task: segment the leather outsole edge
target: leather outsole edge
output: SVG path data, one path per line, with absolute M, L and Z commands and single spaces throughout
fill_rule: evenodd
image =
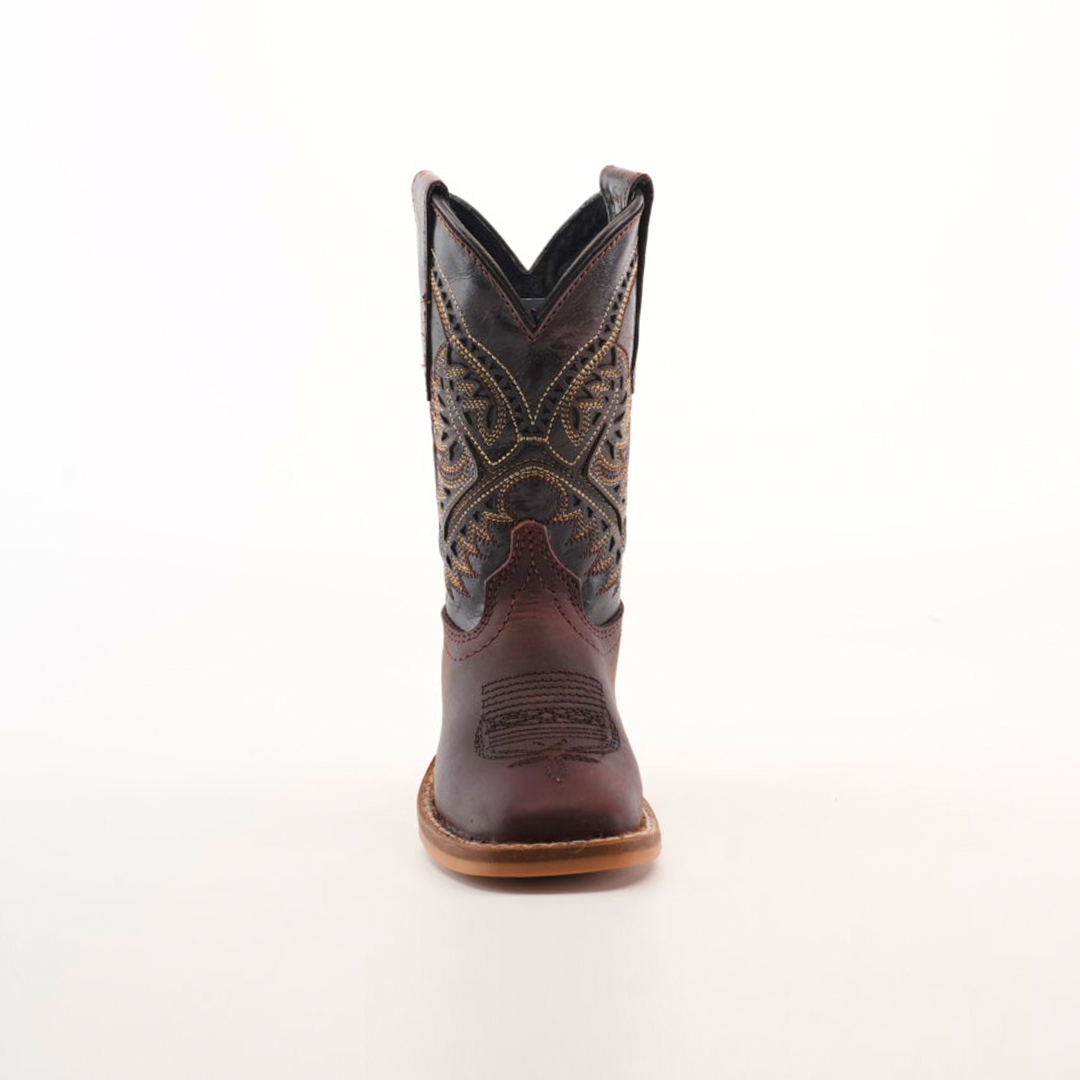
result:
M 435 760 L 433 759 L 421 783 L 417 798 L 420 837 L 429 854 L 442 866 L 461 874 L 486 877 L 533 877 L 578 874 L 624 868 L 644 864 L 657 858 L 661 850 L 661 833 L 656 817 L 647 801 L 642 800 L 643 814 L 641 825 L 636 830 L 613 836 L 579 840 L 529 843 L 509 843 L 468 839 L 456 834 L 443 821 L 436 807 L 434 795 Z

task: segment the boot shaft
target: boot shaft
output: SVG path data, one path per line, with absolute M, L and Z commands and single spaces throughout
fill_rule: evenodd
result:
M 626 491 L 631 407 L 646 237 L 653 188 L 647 176 L 609 167 L 601 173 L 600 189 L 556 233 L 529 270 L 522 265 L 491 225 L 431 173 L 420 173 L 415 180 L 427 392 L 431 408 L 441 547 L 446 583 L 446 613 L 454 625 L 467 632 L 479 623 L 484 611 L 486 582 L 510 555 L 512 530 L 522 521 L 540 522 L 558 559 L 580 582 L 581 605 L 592 624 L 607 623 L 620 609 L 620 572 L 626 534 Z

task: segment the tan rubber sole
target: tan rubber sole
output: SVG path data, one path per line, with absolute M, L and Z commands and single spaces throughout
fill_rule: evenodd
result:
M 619 835 L 588 840 L 541 843 L 507 843 L 472 841 L 456 835 L 442 823 L 434 802 L 434 764 L 433 760 L 424 777 L 418 793 L 417 806 L 421 839 L 429 854 L 444 867 L 462 874 L 487 877 L 530 877 L 578 874 L 629 867 L 653 861 L 661 852 L 661 834 L 656 818 L 649 804 L 643 800 L 643 822 L 637 830 Z

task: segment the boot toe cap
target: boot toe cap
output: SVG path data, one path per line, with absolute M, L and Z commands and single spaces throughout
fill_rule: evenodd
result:
M 484 782 L 455 783 L 441 778 L 436 763 L 435 805 L 448 824 L 467 838 L 504 843 L 549 843 L 617 836 L 637 829 L 643 820 L 643 804 L 638 770 L 587 764 L 584 769 L 568 769 L 556 780 L 541 766 L 510 768 L 504 766 L 485 769 Z

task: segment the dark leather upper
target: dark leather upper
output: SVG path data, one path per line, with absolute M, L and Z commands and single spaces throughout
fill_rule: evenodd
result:
M 546 524 L 557 556 L 581 579 L 583 605 L 591 621 L 605 623 L 618 612 L 621 561 L 624 545 L 630 407 L 645 237 L 653 186 L 646 175 L 609 167 L 601 175 L 600 190 L 561 227 L 532 266 L 526 270 L 484 218 L 430 173 L 420 173 L 414 182 L 424 306 L 425 368 L 432 413 L 440 528 L 450 618 L 464 630 L 475 625 L 483 610 L 485 581 L 509 554 L 509 531 L 515 522 L 534 519 Z

